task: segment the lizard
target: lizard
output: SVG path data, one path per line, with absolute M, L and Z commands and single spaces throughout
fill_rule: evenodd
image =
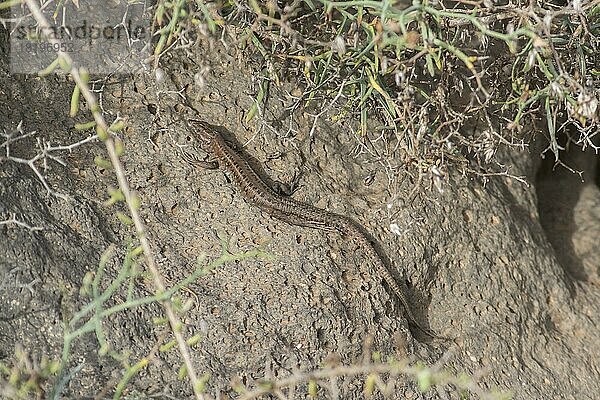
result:
M 187 121 L 191 127 L 193 137 L 199 141 L 200 146 L 213 160 L 201 160 L 196 153 L 183 152 L 182 158 L 190 164 L 209 169 L 216 169 L 220 167 L 229 172 L 247 200 L 273 217 L 292 225 L 313 228 L 336 233 L 355 239 L 370 258 L 374 260 L 377 272 L 383 279 L 402 304 L 409 323 L 428 336 L 437 339 L 444 339 L 431 330 L 422 326 L 417 320 L 412 312 L 406 295 L 394 278 L 388 265 L 389 261 L 375 238 L 360 225 L 351 218 L 312 206 L 281 194 L 270 185 L 266 181 L 232 143 L 225 138 L 221 130 L 225 129 L 200 120 L 191 119 Z

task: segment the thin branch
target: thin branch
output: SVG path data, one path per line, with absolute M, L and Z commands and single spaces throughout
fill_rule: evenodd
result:
M 11 213 L 11 218 L 6 220 L 0 221 L 0 225 L 14 224 L 21 227 L 25 228 L 32 232 L 40 231 L 44 229 L 43 227 L 33 226 L 30 225 L 26 223 L 16 219 L 16 213 Z
M 276 380 L 260 380 L 260 387 L 250 391 L 246 391 L 241 394 L 240 400 L 248 400 L 257 399 L 269 394 L 282 393 L 283 389 L 289 388 L 312 381 L 323 382 L 333 378 L 363 376 L 374 374 L 379 378 L 378 386 L 383 390 L 384 386 L 380 376 L 384 374 L 389 374 L 396 377 L 407 375 L 417 379 L 425 379 L 433 385 L 451 385 L 457 388 L 471 391 L 482 399 L 498 399 L 502 396 L 489 393 L 479 387 L 474 379 L 469 381 L 463 377 L 457 377 L 442 370 L 442 364 L 446 360 L 443 356 L 439 363 L 429 369 L 419 365 L 409 365 L 408 360 L 397 361 L 385 363 L 366 363 L 351 365 L 338 365 L 308 372 L 295 372 L 287 378 Z
M 43 162 L 44 171 L 48 170 L 48 159 L 52 160 L 64 166 L 66 163 L 52 153 L 54 152 L 68 150 L 69 152 L 82 145 L 95 140 L 99 137 L 94 135 L 69 145 L 51 146 L 51 144 L 39 138 L 37 140 L 38 151 L 35 156 L 28 159 L 11 155 L 11 144 L 35 135 L 38 132 L 34 131 L 24 133 L 22 129 L 22 120 L 18 125 L 16 131 L 21 135 L 15 135 L 15 133 L 0 133 L 0 135 L 6 139 L 0 146 L 5 148 L 5 156 L 0 156 L 0 160 L 6 160 L 21 164 L 27 165 L 36 175 L 46 190 L 48 194 L 52 195 L 56 197 L 68 200 L 69 196 L 58 192 L 52 189 L 48 183 L 45 177 L 36 164 L 39 160 Z
M 40 279 L 38 278 L 33 279 L 30 283 L 23 283 L 19 282 L 15 274 L 21 270 L 20 266 L 9 270 L 7 275 L 0 281 L 0 292 L 6 288 L 10 287 L 11 288 L 24 288 L 28 289 L 32 296 L 35 294 L 34 285 L 40 282 Z M 7 283 L 10 276 L 15 276 L 15 281 L 12 285 Z
M 147 266 L 153 276 L 154 284 L 158 292 L 162 294 L 166 289 L 162 277 L 157 267 L 146 232 L 145 227 L 140 216 L 137 197 L 132 193 L 127 180 L 124 168 L 118 156 L 114 139 L 109 135 L 105 142 L 106 148 L 111 162 L 114 167 L 120 190 L 123 194 L 144 253 L 146 257 Z M 177 316 L 170 300 L 165 300 L 160 303 L 164 308 L 179 349 L 187 369 L 187 374 L 190 379 L 196 399 L 205 399 L 200 390 L 201 385 L 191 359 L 190 350 L 181 329 L 183 325 Z M 98 111 L 98 103 L 96 98 L 78 69 L 74 67 L 73 59 L 66 53 L 59 50 L 58 55 L 69 67 L 69 72 L 87 102 L 99 129 L 105 132 L 110 132 L 109 127 L 102 114 Z M 39 25 L 43 28 L 42 32 L 51 32 L 50 26 L 35 0 L 24 0 Z M 45 36 L 46 40 L 60 48 L 60 40 Z

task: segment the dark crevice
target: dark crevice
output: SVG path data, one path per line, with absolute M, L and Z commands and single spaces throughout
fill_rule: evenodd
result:
M 588 274 L 584 268 L 582 261 L 576 251 L 574 244 L 574 235 L 578 229 L 575 214 L 582 192 L 588 184 L 598 185 L 599 180 L 598 175 L 599 164 L 597 155 L 589 148 L 582 152 L 579 147 L 571 146 L 568 150 L 560 153 L 560 161 L 556 162 L 553 154 L 547 152 L 545 158 L 542 162 L 536 177 L 536 187 L 538 202 L 538 210 L 541 224 L 551 245 L 555 251 L 556 257 L 567 275 L 574 280 L 588 281 Z

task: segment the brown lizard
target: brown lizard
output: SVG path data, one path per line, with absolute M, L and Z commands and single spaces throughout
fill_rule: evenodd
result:
M 220 131 L 224 129 L 199 120 L 189 120 L 195 138 L 199 139 L 201 148 L 210 155 L 214 156 L 217 161 L 208 161 L 202 160 L 195 154 L 184 152 L 182 157 L 189 163 L 206 168 L 214 169 L 220 166 L 230 173 L 249 201 L 276 218 L 293 225 L 301 226 L 336 232 L 357 241 L 370 257 L 374 260 L 378 272 L 401 302 L 410 323 L 428 336 L 435 338 L 441 338 L 435 332 L 420 325 L 411 310 L 405 294 L 393 277 L 387 265 L 388 261 L 378 242 L 363 228 L 350 218 L 318 208 L 282 195 L 272 188 L 240 153 L 234 146 L 225 139 Z

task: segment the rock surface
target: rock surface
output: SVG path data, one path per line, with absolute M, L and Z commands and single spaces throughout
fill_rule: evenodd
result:
M 524 175 L 531 186 L 503 177 L 484 182 L 448 172 L 442 193 L 427 181 L 419 186 L 407 179 L 389 181 L 386 169 L 372 153 L 363 152 L 352 134 L 321 119 L 311 137 L 312 117 L 295 117 L 292 131 L 288 129 L 285 105 L 270 103 L 262 123 L 241 123 L 252 104 L 253 71 L 218 46 L 192 60 L 182 58 L 165 59 L 165 80 L 157 83 L 151 75 L 115 78 L 104 86 L 103 103 L 109 119 L 118 113 L 126 120 L 124 161 L 131 186 L 141 198 L 142 213 L 161 270 L 170 285 L 193 273 L 197 256 L 206 252 L 211 260 L 221 254 L 220 238 L 225 238 L 232 252 L 263 246 L 275 259 L 249 259 L 219 266 L 180 294 L 193 305 L 182 317 L 188 335 L 202 335 L 192 354 L 199 371 L 211 373 L 206 391 L 213 396 L 232 394 L 232 379 L 251 386 L 267 374 L 283 378 L 296 369 L 317 369 L 334 353 L 345 363 L 361 362 L 366 338 L 372 338 L 372 350 L 398 358 L 408 355 L 432 365 L 443 357 L 446 368 L 478 376 L 481 387 L 513 392 L 516 398 L 585 399 L 600 393 L 600 289 L 598 285 L 598 238 L 600 193 L 596 184 L 577 185 L 579 197 L 570 192 L 570 201 L 553 200 L 562 193 L 553 174 L 536 177 L 539 168 L 536 153 L 506 153 L 515 175 Z M 122 206 L 105 206 L 108 186 L 117 186 L 112 172 L 94 165 L 94 156 L 104 156 L 102 143 L 94 143 L 63 154 L 66 166 L 49 161 L 51 168 L 44 173 L 51 188 L 70 197 L 68 201 L 49 194 L 29 166 L 0 160 L 0 219 L 16 218 L 44 229 L 33 231 L 11 224 L 0 225 L 0 361 L 8 363 L 18 342 L 34 357 L 61 358 L 63 324 L 90 301 L 80 290 L 86 272 L 97 270 L 101 254 L 112 244 L 119 249 L 106 267 L 105 281 L 116 278 L 131 231 L 115 217 Z M 410 334 L 400 306 L 378 276 L 372 274 L 372 264 L 348 238 L 281 223 L 248 204 L 224 172 L 193 169 L 181 159 L 180 148 L 188 143 L 184 118 L 195 116 L 178 95 L 182 89 L 202 119 L 227 127 L 275 180 L 288 181 L 301 173 L 295 198 L 354 218 L 380 239 L 401 278 L 407 281 L 416 314 L 440 334 L 458 338 L 449 342 L 416 341 Z M 32 139 L 15 144 L 13 154 L 32 158 L 36 137 L 65 145 L 87 137 L 74 129 L 68 111 L 72 83 L 64 78 L 8 75 L 5 42 L 0 69 L 0 130 L 11 131 L 23 120 L 23 131 L 38 131 Z M 176 379 L 181 362 L 176 351 L 156 352 L 170 337 L 165 328 L 152 322 L 163 314 L 156 303 L 112 315 L 101 323 L 112 351 L 128 354 L 129 364 L 149 356 L 150 364 L 133 378 L 128 387 L 147 394 L 167 393 L 179 399 L 191 395 L 187 381 Z M 91 333 L 74 341 L 70 367 L 83 366 L 62 392 L 70 399 L 112 392 L 123 374 L 122 364 L 107 355 L 98 355 L 98 340 Z M 393 398 L 437 398 L 453 391 L 447 387 L 421 395 L 410 380 L 401 380 Z M 342 388 L 343 398 L 362 398 L 362 382 L 348 378 Z M 133 281 L 135 296 L 149 295 L 149 281 L 143 274 Z M 197 66 L 211 66 L 203 87 L 193 85 Z M 126 287 L 110 300 L 110 305 L 125 301 Z M 390 232 L 390 224 L 398 224 L 400 235 Z M 571 185 L 578 176 L 560 177 Z M 373 183 L 365 186 L 365 177 L 374 175 Z M 416 197 L 406 200 L 417 186 Z

